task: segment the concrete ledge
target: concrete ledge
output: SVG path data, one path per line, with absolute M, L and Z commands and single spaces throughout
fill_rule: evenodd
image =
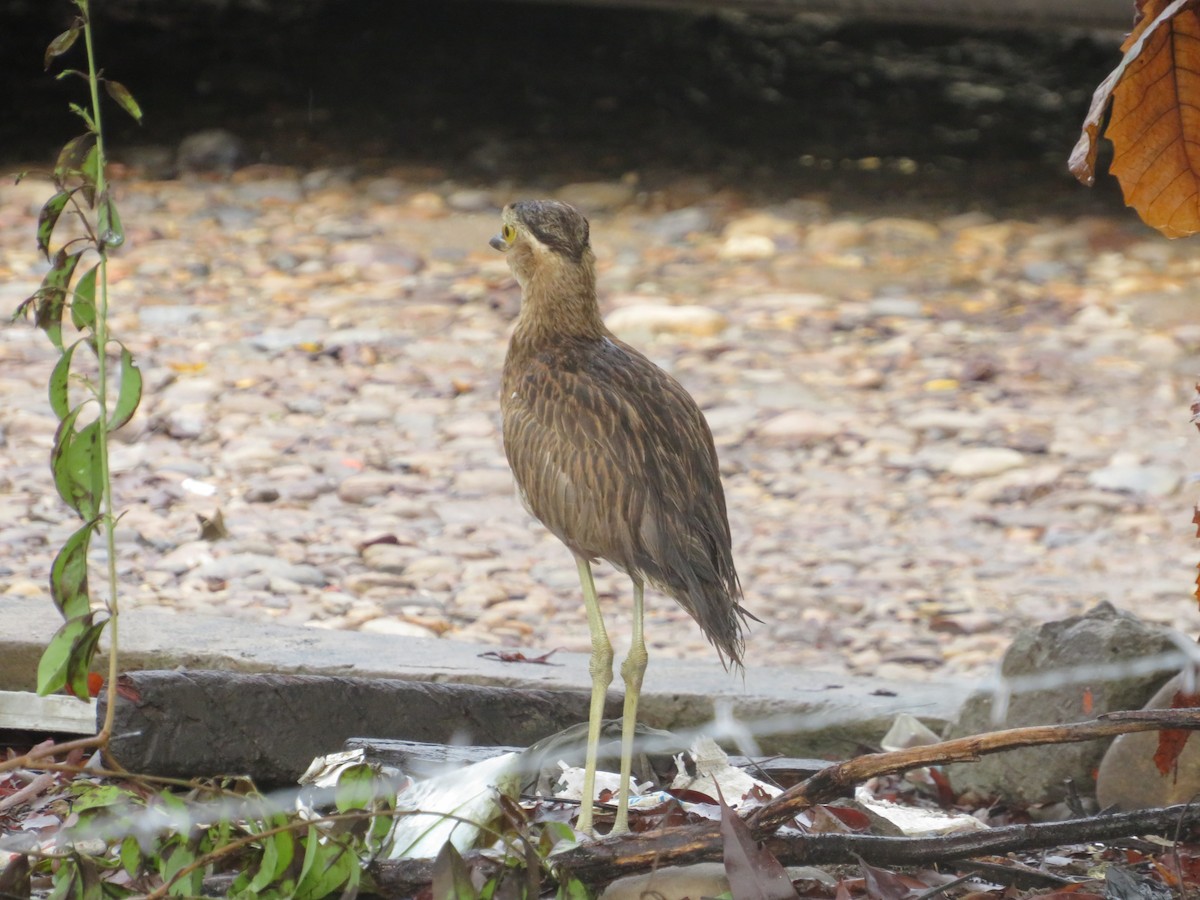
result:
M 479 655 L 495 648 L 446 640 L 422 639 L 294 627 L 244 619 L 176 614 L 152 608 L 137 608 L 121 618 L 122 668 L 127 671 L 179 668 L 257 673 L 340 676 L 467 684 L 530 690 L 590 691 L 586 654 L 556 652 L 550 665 L 504 662 Z M 782 668 L 747 668 L 744 679 L 724 672 L 714 657 L 711 662 L 652 659 L 646 675 L 639 719 L 649 726 L 678 731 L 700 726 L 728 712 L 756 738 L 763 753 L 802 757 L 843 758 L 878 742 L 898 712 L 911 712 L 939 731 L 941 724 L 955 717 L 971 686 L 967 683 L 893 683 L 823 671 Z M 40 653 L 61 622 L 50 601 L 0 598 L 0 690 L 33 690 Z

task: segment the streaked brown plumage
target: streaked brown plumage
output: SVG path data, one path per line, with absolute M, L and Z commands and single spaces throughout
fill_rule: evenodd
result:
M 569 205 L 552 201 L 523 201 L 504 208 L 502 232 L 490 244 L 503 251 L 522 288 L 522 306 L 504 365 L 501 399 L 505 451 L 526 507 L 577 556 L 592 632 L 593 728 L 589 733 L 589 773 L 594 779 L 594 758 L 604 691 L 611 679 L 611 651 L 595 599 L 589 561 L 604 558 L 628 574 L 635 587 L 634 642 L 622 671 L 626 684 L 621 796 L 614 832 L 627 828 L 628 757 L 645 659 L 641 630 L 643 584 L 648 583 L 675 599 L 695 619 L 726 665 L 741 665 L 744 623 L 751 616 L 740 604 L 741 592 L 731 553 L 731 541 L 714 440 L 699 408 L 679 383 L 605 327 L 597 304 L 594 263 L 587 221 Z M 580 816 L 580 829 L 590 831 L 591 809 L 586 801 Z

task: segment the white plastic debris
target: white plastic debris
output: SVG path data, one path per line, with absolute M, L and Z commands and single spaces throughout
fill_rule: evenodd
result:
M 934 836 L 983 830 L 988 827 L 972 816 L 964 813 L 948 813 L 941 810 L 902 806 L 892 802 L 875 798 L 867 787 L 860 785 L 855 792 L 855 800 L 867 813 L 885 820 L 906 836 Z
M 937 743 L 941 740 L 938 735 L 909 713 L 900 713 L 896 717 L 888 732 L 883 738 L 880 745 L 883 750 L 893 751 L 931 745 Z
M 433 858 L 448 841 L 460 852 L 475 847 L 482 828 L 499 814 L 497 799 L 499 792 L 515 798 L 520 790 L 521 753 L 511 752 L 462 768 L 456 768 L 441 775 L 411 784 L 397 796 L 397 809 L 418 810 L 422 813 L 397 817 L 390 858 Z
M 584 768 L 570 766 L 560 759 L 557 763 L 561 771 L 553 793 L 554 799 L 577 801 L 583 801 Z M 620 787 L 620 775 L 616 773 L 596 771 L 595 786 L 596 795 L 593 801 L 604 791 L 610 791 L 615 797 Z M 635 795 L 640 795 L 645 788 L 631 777 L 630 782 L 631 805 Z
M 689 752 L 695 764 L 696 776 L 688 776 L 682 758 L 676 758 L 677 768 L 680 773 L 671 784 L 671 789 L 696 791 L 717 799 L 718 792 L 730 807 L 736 808 L 740 806 L 743 799 L 757 787 L 770 798 L 782 793 L 779 788 L 754 778 L 744 771 L 729 764 L 727 755 L 711 738 L 703 737 L 696 740 Z

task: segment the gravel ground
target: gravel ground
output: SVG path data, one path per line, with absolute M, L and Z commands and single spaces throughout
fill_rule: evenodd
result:
M 995 162 L 945 155 L 965 140 L 958 129 L 911 156 L 891 133 L 892 155 L 857 155 L 872 136 L 848 136 L 844 155 L 829 157 L 838 135 L 827 127 L 809 153 L 762 151 L 772 165 L 738 168 L 756 149 L 753 139 L 657 166 L 617 155 L 583 166 L 587 135 L 552 144 L 555 167 L 488 169 L 491 152 L 527 154 L 532 146 L 492 135 L 462 164 L 400 151 L 366 159 L 367 149 L 312 137 L 290 158 L 278 131 L 246 137 L 275 151 L 231 172 L 162 177 L 153 146 L 118 151 L 119 200 L 130 240 L 112 262 L 113 330 L 135 352 L 147 384 L 141 411 L 113 448 L 124 603 L 134 616 L 139 605 L 227 613 L 234 628 L 267 618 L 320 627 L 449 637 L 526 648 L 588 649 L 587 628 L 571 556 L 519 507 L 499 442 L 496 384 L 520 295 L 501 258 L 486 246 L 507 199 L 554 194 L 588 210 L 609 324 L 679 378 L 707 412 L 721 456 L 738 564 L 749 606 L 763 621 L 748 639 L 748 664 L 810 665 L 907 679 L 983 675 L 1020 627 L 1079 613 L 1100 600 L 1196 632 L 1191 476 L 1197 437 L 1187 410 L 1200 360 L 1194 247 L 1154 237 L 1103 193 L 1098 199 L 1064 179 L 1062 143 L 1078 119 L 1026 86 L 1028 113 L 1060 124 L 1052 140 L 1031 126 Z M 44 397 L 53 355 L 42 334 L 21 323 L 0 329 L 0 596 L 44 596 L 51 555 L 74 526 L 54 492 L 45 461 L 55 426 Z M 0 309 L 10 309 L 36 288 L 45 265 L 31 252 L 37 211 L 51 187 L 36 178 L 0 185 Z M 646 613 L 651 655 L 709 658 L 712 652 L 682 611 L 655 594 Z M 603 566 L 596 573 L 619 650 L 628 632 L 628 581 Z M 895 59 L 857 48 L 856 64 L 903 76 L 955 44 Z M 961 74 L 944 95 L 979 114 L 979 80 Z M 229 538 L 204 542 L 196 519 L 221 511 Z

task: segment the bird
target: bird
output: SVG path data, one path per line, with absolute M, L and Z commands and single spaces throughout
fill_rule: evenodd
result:
M 678 381 L 605 327 L 598 304 L 595 263 L 588 220 L 573 206 L 554 200 L 523 200 L 503 207 L 500 231 L 488 243 L 501 252 L 521 289 L 521 304 L 503 365 L 500 400 L 504 449 L 524 507 L 574 554 L 592 640 L 589 667 L 592 682 L 582 804 L 576 829 L 594 838 L 595 770 L 602 716 L 614 655 L 601 612 L 590 565 L 603 559 L 629 576 L 634 591 L 630 650 L 620 669 L 624 684 L 618 809 L 609 835 L 628 831 L 629 782 L 638 703 L 648 658 L 644 636 L 644 588 L 648 584 L 677 601 L 695 620 L 727 669 L 741 670 L 748 620 L 760 621 L 742 605 L 743 593 L 732 556 L 730 527 L 713 437 L 700 408 Z

